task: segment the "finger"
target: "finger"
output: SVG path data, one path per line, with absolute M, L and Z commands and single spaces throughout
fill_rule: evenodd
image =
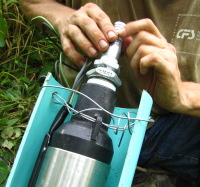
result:
M 133 40 L 134 39 L 130 36 L 125 38 L 124 37 L 122 44 L 122 49 L 124 53 L 130 45 Z
M 140 32 L 134 36 L 133 40 L 127 49 L 127 54 L 126 52 L 128 59 L 129 59 L 134 55 L 139 47 L 139 46 L 144 45 L 151 45 L 162 49 L 168 47 L 167 42 L 165 40 L 161 39 L 150 33 L 145 31 L 142 31 Z
M 139 20 L 137 21 L 129 22 L 123 29 L 118 32 L 119 36 L 123 38 L 129 36 L 136 34 L 141 31 L 146 31 L 151 33 L 160 38 L 164 38 L 163 37 L 157 28 L 151 20 L 146 18 L 146 19 Z
M 149 55 L 153 54 L 152 56 L 154 56 L 154 54 L 160 54 L 158 55 L 163 57 L 168 64 L 170 63 L 168 62 L 172 63 L 176 62 L 176 57 L 175 52 L 174 54 L 171 50 L 164 48 L 166 49 L 161 49 L 157 47 L 153 46 L 145 45 L 141 45 L 133 56 L 131 60 L 131 65 L 132 69 L 134 69 L 138 68 L 139 65 L 137 64 L 140 64 L 142 58 Z M 176 63 L 175 65 L 177 65 Z
M 171 61 L 171 60 L 175 61 L 176 57 L 176 55 L 170 48 L 166 47 L 167 48 L 161 48 L 156 46 L 145 44 L 143 44 L 139 46 L 136 51 L 133 55 L 131 60 L 134 59 L 134 61 L 138 61 L 143 57 L 152 53 L 157 53 L 161 55 L 167 60 Z M 166 46 L 168 46 L 167 44 Z
M 89 3 L 85 6 L 87 6 L 87 13 L 89 17 L 93 19 L 105 36 L 108 41 L 111 42 L 115 41 L 117 38 L 117 32 L 116 34 L 115 29 L 110 19 L 106 14 L 105 12 L 101 10 L 98 6 L 92 3 Z
M 167 72 L 168 68 L 166 66 L 168 63 L 168 61 L 161 55 L 157 53 L 152 53 L 148 55 L 142 58 L 141 57 L 140 64 L 140 73 L 143 75 L 145 75 L 150 69 L 155 68 L 156 71 L 161 74 L 166 75 L 168 71 Z
M 77 26 L 73 25 L 69 25 L 68 28 L 68 32 L 67 34 L 73 42 L 77 46 L 86 54 L 90 57 L 92 58 L 96 56 L 97 56 L 98 52 L 93 45 L 88 39 Z
M 65 37 L 61 37 L 61 44 L 62 42 L 63 51 L 69 59 L 70 60 L 77 66 L 80 67 L 82 67 L 85 61 L 85 57 L 78 52 L 77 51 L 74 46 L 74 45 L 71 41 L 71 40 Z
M 77 16 L 80 16 L 78 19 L 74 19 L 73 22 L 73 23 L 79 27 L 82 31 L 90 40 L 99 51 L 103 51 L 107 50 L 109 46 L 108 42 L 106 38 L 97 25 L 94 21 L 94 20 L 83 14 L 82 15 L 81 17 L 80 14 Z

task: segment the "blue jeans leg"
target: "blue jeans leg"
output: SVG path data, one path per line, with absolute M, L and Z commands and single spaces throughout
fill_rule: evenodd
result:
M 196 117 L 179 114 L 170 113 L 160 117 L 158 121 L 151 128 L 147 130 L 141 152 L 138 164 L 139 166 L 153 168 L 161 168 L 165 170 L 169 171 L 187 180 L 199 182 L 200 178 L 199 173 L 200 144 L 200 118 Z

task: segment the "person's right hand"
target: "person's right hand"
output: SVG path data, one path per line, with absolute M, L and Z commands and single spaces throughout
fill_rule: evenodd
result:
M 109 46 L 109 42 L 113 42 L 117 37 L 114 27 L 109 18 L 98 6 L 92 3 L 88 3 L 84 5 L 84 6 L 77 10 L 72 10 L 71 14 L 59 23 L 58 30 L 60 34 L 63 50 L 67 57 L 78 66 L 82 66 L 85 60 L 84 56 L 76 49 L 78 48 L 89 57 L 93 58 L 97 56 L 99 52 L 102 52 L 107 50 Z

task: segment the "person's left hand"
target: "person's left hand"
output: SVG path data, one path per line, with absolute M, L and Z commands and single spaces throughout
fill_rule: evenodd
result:
M 148 91 L 153 98 L 156 103 L 161 107 L 170 111 L 176 111 L 181 99 L 181 78 L 177 60 L 176 51 L 174 47 L 166 41 L 152 21 L 148 19 L 142 19 L 142 20 L 130 22 L 119 32 L 119 36 L 124 39 L 123 46 L 126 55 L 130 63 L 131 68 L 137 84 L 140 88 Z

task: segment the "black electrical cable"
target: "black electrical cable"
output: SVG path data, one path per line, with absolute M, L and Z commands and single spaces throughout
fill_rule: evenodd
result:
M 83 80 L 86 74 L 87 69 L 88 70 L 92 63 L 90 65 L 89 63 L 91 59 L 88 57 L 87 57 L 85 62 L 83 66 L 77 76 L 72 87 L 73 90 L 76 90 Z M 68 98 L 67 103 L 69 103 L 69 101 L 70 101 L 73 94 L 73 92 L 71 92 Z
M 49 131 L 45 136 L 43 140 L 41 148 L 37 158 L 37 160 L 34 167 L 31 177 L 29 181 L 28 187 L 35 187 L 35 186 L 39 172 L 41 168 L 43 162 L 47 149 L 50 142 L 51 137 L 53 133 L 64 121 L 68 115 L 69 113 L 66 106 L 62 106 L 58 113 L 57 114 L 51 126 Z
M 58 80 L 59 80 L 59 70 L 58 72 L 59 67 L 58 69 L 59 64 L 59 60 L 58 59 L 55 63 L 54 67 L 55 71 L 55 79 Z
M 77 88 L 82 80 L 85 76 L 87 70 L 87 66 L 89 61 L 89 58 L 87 57 L 85 62 L 79 73 L 76 78 L 76 79 L 72 87 L 72 89 L 77 89 Z

